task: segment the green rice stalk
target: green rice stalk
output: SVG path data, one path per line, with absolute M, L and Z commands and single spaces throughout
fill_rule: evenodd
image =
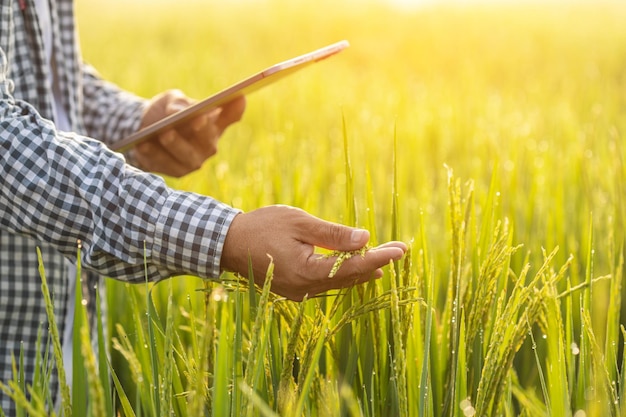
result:
M 48 398 L 48 393 L 40 393 L 35 391 L 32 387 L 28 387 L 28 392 L 30 396 L 30 402 L 33 407 L 38 410 L 46 410 L 46 401 L 49 397 Z M 56 413 L 52 413 L 53 415 Z
M 359 346 L 357 346 L 354 336 L 356 332 L 351 322 L 336 335 L 335 342 L 339 356 L 338 360 L 339 384 L 343 384 L 352 385 L 355 378 L 358 378 L 357 366 Z M 346 206 L 344 223 L 353 226 L 358 226 L 357 206 L 355 194 L 354 176 L 350 158 L 349 143 L 346 119 L 342 113 L 342 119 L 344 154 L 344 167 L 346 179 L 345 190 Z M 344 261 L 357 254 L 364 257 L 367 246 L 357 251 L 340 252 L 336 254 L 337 257 L 329 275 L 329 279 L 333 277 L 339 269 Z M 350 309 L 354 302 L 353 297 L 357 297 L 357 292 L 350 289 L 342 290 L 344 295 L 341 299 L 340 311 L 344 311 Z M 347 412 L 342 405 L 339 415 L 343 417 Z M 324 371 L 326 364 L 324 366 L 321 370 Z M 355 384 L 361 385 L 360 381 Z M 361 286 L 358 290 L 362 292 Z M 334 314 L 328 317 L 333 318 Z
M 120 401 L 121 408 L 124 413 L 125 417 L 135 417 L 135 413 L 126 394 L 122 385 L 115 371 L 109 361 L 109 368 L 112 379 L 114 384 L 115 390 Z
M 67 383 L 67 380 L 63 363 L 63 356 L 60 337 L 54 313 L 54 310 L 47 282 L 45 272 L 41 251 L 37 247 L 37 253 L 39 265 L 39 271 L 42 282 L 41 288 L 43 293 L 46 310 L 48 317 L 49 330 L 51 335 L 55 360 L 57 368 L 59 384 L 61 396 L 63 415 L 66 417 L 71 417 L 72 411 L 70 388 Z
M 42 352 L 42 326 L 40 326 L 37 333 L 36 346 L 35 366 L 32 385 L 27 385 L 25 375 L 24 350 L 23 343 L 20 343 L 20 351 L 18 360 L 12 354 L 11 361 L 11 366 L 13 377 L 12 384 L 4 385 L 5 389 L 10 391 L 11 387 L 16 387 L 19 392 L 13 393 L 7 392 L 7 395 L 14 400 L 16 417 L 27 416 L 27 411 L 24 406 L 17 398 L 27 398 L 26 393 L 30 394 L 30 403 L 27 408 L 31 410 L 37 410 L 36 413 L 42 412 L 46 413 L 51 412 L 54 416 L 54 411 L 48 411 L 54 403 L 49 385 L 49 375 L 53 370 L 54 365 L 48 360 L 49 344 L 46 344 L 46 348 Z M 1 407 L 0 414 L 3 414 Z
M 419 383 L 418 412 L 418 417 L 424 417 L 432 415 L 432 403 L 430 370 L 431 356 L 430 358 L 431 339 L 433 332 L 433 313 L 434 307 L 431 307 L 434 302 L 433 298 L 434 286 L 434 278 L 431 272 L 424 278 L 428 283 L 425 287 L 431 290 L 427 293 L 426 306 L 426 313 L 424 331 L 424 351 L 422 359 L 421 372 Z M 427 270 L 432 271 L 432 267 Z
M 346 408 L 348 411 L 350 417 L 362 417 L 363 413 L 361 411 L 358 401 L 353 392 L 347 385 L 342 385 L 339 392 L 342 403 L 346 404 Z
M 51 365 L 48 359 L 50 350 L 47 343 L 43 354 L 41 354 L 42 350 L 42 337 L 43 329 L 41 324 L 38 329 L 38 332 L 36 344 L 36 352 L 38 352 L 35 361 L 35 371 L 33 379 L 33 390 L 46 398 L 49 404 L 53 404 L 55 400 L 51 398 L 52 394 L 49 386 L 50 374 L 53 370 Z M 24 382 L 25 378 L 22 370 L 21 372 L 20 380 Z M 22 351 L 19 355 L 23 356 Z M 14 375 L 17 373 L 14 369 Z
M 79 240 L 77 251 L 75 301 L 73 337 L 73 379 L 72 396 L 72 410 L 77 415 L 87 415 L 87 410 L 94 416 L 108 416 L 105 403 L 110 399 L 105 397 L 102 381 L 108 379 L 108 372 L 104 375 L 99 375 L 97 362 L 91 341 L 89 324 L 87 313 L 86 304 L 83 300 L 83 292 L 81 280 L 82 271 L 80 258 L 81 244 Z M 100 299 L 96 296 L 96 302 Z
M 399 189 L 398 178 L 398 157 L 397 155 L 398 151 L 397 122 L 394 125 L 393 150 L 393 154 L 392 167 L 393 171 L 392 192 L 392 202 L 391 225 L 391 240 L 400 240 L 399 232 L 400 230 L 400 215 L 398 197 Z
M 483 256 L 488 256 L 484 251 L 492 240 L 494 235 L 493 231 L 499 228 L 501 221 L 496 220 L 496 211 L 499 204 L 499 192 L 497 192 L 498 184 L 498 163 L 495 161 L 493 168 L 489 187 L 487 197 L 484 203 L 482 212 L 484 213 L 481 221 L 480 232 L 476 247 L 478 254 L 477 254 L 479 261 L 484 261 Z
M 497 223 L 493 232 L 492 239 L 485 251 L 484 258 L 480 266 L 477 278 L 468 286 L 464 296 L 463 306 L 467 311 L 466 318 L 466 338 L 467 355 L 466 360 L 469 366 L 469 388 L 471 395 L 475 395 L 483 364 L 483 338 L 489 337 L 491 328 L 495 319 L 496 310 L 495 306 L 496 295 L 504 290 L 500 283 L 503 271 L 508 267 L 509 260 L 518 248 L 510 245 L 511 238 L 507 222 Z
M 82 274 L 80 257 L 81 243 L 79 240 L 77 251 L 75 293 L 73 322 L 72 361 L 73 384 L 72 389 L 72 409 L 74 414 L 78 416 L 86 416 L 89 393 L 89 379 L 95 375 L 88 375 L 88 371 L 86 367 L 86 357 L 84 356 L 82 342 L 83 344 L 82 330 L 85 326 L 89 327 L 85 305 L 83 305 L 84 298 L 81 278 Z
M 105 412 L 106 416 L 110 416 L 114 415 L 113 409 L 114 409 L 113 397 L 111 383 L 111 379 L 109 376 L 108 354 L 107 347 L 105 340 L 103 325 L 103 319 L 101 305 L 100 291 L 96 290 L 96 313 L 98 353 L 98 373 L 100 377 L 100 383 L 104 391 L 105 405 Z
M 370 242 L 378 242 L 377 230 L 376 225 L 376 218 L 375 201 L 371 175 L 369 167 L 366 167 L 365 178 L 366 176 L 366 184 L 367 212 L 368 216 L 367 221 L 368 221 L 367 228 L 370 232 Z
M 518 378 L 514 371 L 510 372 L 512 376 L 511 392 L 522 410 L 522 415 L 537 417 L 546 417 L 550 416 L 546 408 L 545 401 L 537 396 L 534 387 L 526 388 L 520 386 Z
M 393 262 L 390 262 L 389 268 L 391 275 L 390 279 L 391 287 L 391 312 L 392 322 L 391 320 L 393 339 L 394 344 L 393 349 L 394 378 L 397 388 L 397 392 L 399 417 L 403 417 L 408 416 L 407 388 L 406 373 L 406 360 L 404 346 L 402 342 L 403 338 L 402 331 L 402 323 L 400 319 L 400 310 L 398 294 L 396 283 L 396 276 Z
M 204 415 L 207 411 L 207 407 L 212 401 L 209 389 L 211 385 L 211 376 L 210 372 L 214 357 L 215 319 L 216 315 L 216 304 L 211 297 L 209 289 L 209 283 L 204 281 L 204 318 L 198 342 L 199 356 L 194 356 L 188 368 L 189 374 L 190 388 L 192 392 L 189 410 L 189 415 Z
M 243 394 L 240 389 L 240 382 L 242 381 L 243 373 L 243 343 L 244 339 L 243 330 L 243 323 L 244 309 L 243 298 L 244 294 L 240 292 L 240 285 L 236 285 L 234 296 L 235 322 L 235 331 L 232 352 L 233 361 L 232 372 L 230 378 L 232 382 L 232 399 L 231 410 L 241 410 L 241 398 Z M 239 280 L 242 278 L 237 275 L 237 279 Z
M 262 416 L 267 417 L 280 417 L 280 415 L 274 412 L 263 400 L 257 393 L 254 389 L 246 385 L 244 381 L 241 381 L 240 385 L 240 389 L 246 399 L 246 401 L 259 410 Z
M 142 366 L 132 345 L 131 341 L 122 325 L 118 323 L 116 326 L 116 332 L 119 337 L 113 337 L 112 342 L 113 348 L 121 354 L 128 363 L 131 376 L 134 383 L 138 385 L 141 383 L 142 373 Z
M 320 323 L 320 327 L 316 327 L 318 337 L 314 339 L 315 343 L 314 348 L 307 359 L 307 366 L 300 371 L 305 375 L 301 382 L 298 385 L 299 394 L 295 409 L 294 416 L 299 416 L 303 415 L 305 404 L 316 370 L 316 366 L 312 366 L 318 361 L 325 343 L 327 334 L 327 322 L 324 318 Z
M 107 417 L 106 412 L 104 392 L 99 378 L 96 358 L 91 344 L 89 327 L 85 322 L 80 330 L 81 340 L 81 350 L 83 354 L 86 374 L 89 375 L 87 379 L 89 396 L 89 406 L 91 414 L 96 417 Z
M 150 323 L 146 322 L 147 308 L 145 304 L 146 297 L 142 292 L 146 286 L 134 286 L 130 284 L 124 288 L 130 293 L 130 307 L 129 309 L 132 319 L 128 321 L 131 333 L 123 332 L 124 336 L 120 336 L 121 340 L 120 344 L 127 347 L 128 350 L 136 360 L 136 365 L 129 361 L 131 368 L 131 376 L 136 372 L 133 378 L 136 387 L 135 392 L 135 398 L 136 414 L 141 415 L 142 408 L 154 414 L 153 391 L 152 387 L 156 383 L 152 380 L 153 376 L 149 346 L 150 342 L 146 327 Z M 116 331 L 120 332 L 120 326 L 116 326 Z M 135 370 L 132 369 L 133 365 L 137 366 Z M 130 359 L 123 355 L 128 360 Z
M 377 394 L 380 384 L 380 372 L 377 360 L 378 356 L 377 352 L 382 338 L 382 329 L 381 334 L 377 333 L 378 312 L 366 313 L 360 316 L 356 311 L 360 307 L 371 305 L 378 296 L 380 286 L 378 282 L 369 282 L 365 287 L 360 301 L 353 303 L 349 309 L 335 322 L 334 329 L 342 325 L 341 321 L 356 321 L 354 338 L 359 349 L 359 355 L 357 363 L 357 380 L 350 388 L 345 382 L 339 385 L 340 391 L 349 389 L 353 395 L 358 395 L 364 405 L 365 416 L 380 414 L 378 409 Z M 348 399 L 342 403 L 342 413 L 347 414 L 352 413 L 351 406 Z M 333 329 L 329 333 L 329 341 L 332 345 Z
M 576 366 L 576 359 L 579 352 L 579 348 L 574 338 L 574 328 L 575 330 L 572 296 L 565 297 L 565 331 L 566 355 L 567 377 L 570 400 L 573 404 L 573 396 L 575 388 Z M 571 290 L 571 281 L 569 276 L 567 279 L 567 289 Z
M 420 298 L 418 288 L 419 283 L 418 276 L 413 271 L 413 241 L 408 242 L 407 251 L 402 260 L 398 262 L 400 273 L 400 279 L 401 285 L 397 288 L 406 288 L 407 290 L 402 296 L 405 300 L 410 299 L 419 300 Z M 415 318 L 413 314 L 414 308 L 412 304 L 407 303 L 400 309 L 401 317 L 401 322 L 403 325 L 403 343 L 406 347 L 409 335 L 414 326 Z
M 541 392 L 545 402 L 549 415 L 552 415 L 551 398 L 550 394 L 547 387 L 546 380 L 540 358 L 537 352 L 537 344 L 532 331 L 532 328 L 529 324 L 529 330 L 528 332 L 531 339 L 531 349 L 532 349 L 538 371 L 539 381 L 540 379 Z
M 446 307 L 446 314 L 449 314 L 449 349 L 450 353 L 447 379 L 446 384 L 446 396 L 444 402 L 443 415 L 450 416 L 454 413 L 455 407 L 454 401 L 456 397 L 455 385 L 458 356 L 459 333 L 461 302 L 463 298 L 462 291 L 464 286 L 462 274 L 465 254 L 465 242 L 468 222 L 467 217 L 470 205 L 466 207 L 465 217 L 461 211 L 461 194 L 459 181 L 454 178 L 452 170 L 448 167 L 448 181 L 450 216 L 450 221 L 452 232 L 452 257 L 451 264 L 452 268 L 447 295 L 450 304 Z M 472 193 L 470 188 L 470 197 Z
M 590 218 L 588 230 L 587 253 L 585 277 L 585 286 L 580 297 L 580 330 L 579 363 L 577 376 L 575 393 L 573 399 L 575 409 L 584 409 L 586 406 L 586 392 L 591 386 L 591 377 L 590 373 L 591 359 L 590 355 L 591 348 L 589 345 L 588 333 L 583 315 L 587 314 L 591 315 L 591 309 L 593 273 L 593 256 L 594 252 L 593 245 L 593 230 L 592 221 Z
M 349 149 L 347 127 L 345 116 L 346 115 L 342 114 L 342 129 L 343 137 L 344 157 L 344 161 L 346 180 L 346 205 L 347 211 L 344 223 L 355 227 L 357 224 L 357 212 L 355 195 L 354 190 L 354 181 L 350 158 L 349 153 Z
M 626 395 L 626 372 L 624 371 L 626 368 L 626 355 L 623 354 L 622 357 L 621 367 L 622 371 L 618 381 L 620 390 L 619 395 L 620 402 L 618 405 L 620 408 L 620 412 L 618 415 L 621 417 L 626 417 L 626 407 L 622 402 Z M 626 352 L 626 328 L 622 325 L 620 325 L 620 329 L 623 341 L 622 346 L 623 352 Z
M 293 366 L 296 359 L 296 350 L 298 343 L 301 329 L 305 312 L 306 300 L 306 296 L 301 302 L 299 306 L 298 313 L 291 325 L 287 347 L 283 360 L 282 369 L 278 392 L 278 409 L 281 415 L 291 415 L 292 408 L 297 396 L 297 388 L 293 376 Z
M 594 265 L 594 247 L 593 224 L 593 217 L 591 214 L 589 221 L 587 249 L 586 269 L 585 274 L 585 282 L 588 284 L 584 291 L 583 308 L 584 310 L 589 312 L 589 315 L 592 315 L 591 306 L 592 308 L 592 284 Z
M 148 348 L 150 363 L 150 370 L 152 371 L 151 394 L 151 407 L 158 416 L 162 415 L 160 397 L 160 369 L 157 351 L 157 344 L 154 332 L 154 322 L 153 320 L 157 318 L 156 309 L 155 309 L 152 301 L 147 272 L 147 253 L 144 240 L 144 260 L 145 268 L 146 308 L 147 322 L 148 344 Z
M 20 385 L 22 392 L 27 392 L 25 373 L 24 360 L 24 355 L 23 342 L 20 342 L 19 370 L 19 373 L 18 381 L 17 381 Z M 24 415 L 24 411 L 22 407 L 17 407 L 16 412 L 17 416 Z M 15 371 L 15 366 L 13 362 L 13 367 L 14 375 L 18 375 Z M 13 360 L 14 363 L 14 357 Z
M 2 391 L 13 400 L 15 404 L 21 408 L 30 416 L 34 417 L 38 417 L 55 416 L 54 412 L 48 414 L 45 409 L 39 409 L 32 405 L 31 401 L 27 398 L 26 394 L 22 391 L 20 383 L 19 384 L 12 380 L 8 381 L 8 385 L 0 381 L 0 390 Z
M 613 383 L 608 370 L 604 365 L 604 356 L 595 336 L 591 322 L 591 317 L 587 311 L 582 311 L 582 318 L 586 325 L 587 336 L 589 341 L 589 354 L 591 362 L 590 365 L 593 372 L 593 385 L 591 386 L 593 390 L 593 403 L 601 404 L 603 415 L 610 415 L 615 416 L 619 415 L 618 398 L 616 387 Z
M 573 287 L 570 284 L 567 289 L 557 295 L 557 299 L 559 299 L 570 296 L 577 292 L 582 291 L 595 284 L 599 282 L 612 279 L 612 275 L 604 275 L 606 276 L 601 276 L 593 278 L 588 282 L 585 281 Z M 571 255 L 567 262 L 570 263 L 574 259 Z
M 190 329 L 189 333 L 190 337 L 191 358 L 200 358 L 203 353 L 200 352 L 198 337 L 198 333 L 199 331 L 197 327 L 198 320 L 197 319 L 194 312 L 194 309 L 191 302 L 191 298 L 189 298 L 188 301 L 189 306 L 188 307 L 189 317 L 188 321 Z M 189 363 L 186 360 L 185 363 Z
M 159 398 L 160 404 L 160 410 L 167 415 L 172 415 L 173 411 L 172 392 L 173 374 L 173 370 L 176 366 L 174 357 L 173 346 L 173 329 L 174 325 L 173 308 L 173 295 L 172 280 L 167 280 L 168 290 L 167 307 L 164 345 L 164 356 L 162 361 L 162 372 L 159 386 L 160 394 Z
M 468 395 L 467 384 L 467 364 L 466 360 L 467 356 L 465 340 L 466 340 L 465 327 L 465 319 L 464 310 L 462 309 L 461 313 L 459 331 L 458 356 L 455 385 L 455 389 L 456 397 L 454 401 L 455 406 L 453 410 L 453 416 L 458 417 L 472 415 L 472 412 L 475 411 L 471 403 L 471 399 Z
M 377 365 L 377 359 L 379 355 L 379 345 L 382 338 L 376 334 L 376 330 L 382 330 L 376 324 L 379 318 L 379 314 L 369 314 L 360 320 L 360 328 L 358 344 L 361 348 L 361 352 L 358 369 L 359 373 L 359 379 L 362 383 L 362 387 L 354 387 L 362 393 L 358 396 L 363 401 L 366 417 L 375 411 L 377 406 L 376 401 L 379 383 L 380 371 Z M 367 220 L 366 228 L 370 231 L 370 242 L 377 242 L 375 201 L 371 173 L 368 165 L 366 172 Z M 379 280 L 373 280 L 364 285 L 364 294 L 361 301 L 354 304 L 363 304 L 376 297 L 383 285 Z M 349 399 L 344 401 L 347 412 L 353 413 Z M 342 390 L 348 389 L 341 385 Z M 353 389 L 351 395 L 355 395 Z
M 300 369 L 298 375 L 298 379 L 296 383 L 299 393 L 304 383 L 305 376 L 308 372 L 309 368 L 316 366 L 313 361 L 313 354 L 316 345 L 320 338 L 324 338 L 326 337 L 322 332 L 322 328 L 327 320 L 327 316 L 322 313 L 320 305 L 315 302 L 314 318 L 313 323 L 309 326 L 307 338 L 300 359 Z
M 609 291 L 609 300 L 606 321 L 606 334 L 604 350 L 605 354 L 605 367 L 609 373 L 609 377 L 611 381 L 616 381 L 619 368 L 618 359 L 618 346 L 620 333 L 619 329 L 620 323 L 620 311 L 622 306 L 621 299 L 624 259 L 623 248 L 621 245 L 618 250 L 619 256 L 618 261 L 613 261 L 614 257 L 612 252 L 610 258 L 612 262 L 611 283 Z
M 257 392 L 262 399 L 269 404 L 271 399 L 275 397 L 273 390 L 273 384 L 269 381 L 271 377 L 270 373 L 271 353 L 270 345 L 273 325 L 272 325 L 274 318 L 274 303 L 268 302 L 267 311 L 265 318 L 267 325 L 262 330 L 262 335 L 261 344 L 257 352 L 257 359 L 254 364 L 254 376 L 253 380 L 255 384 Z
M 512 292 L 496 322 L 490 339 L 478 390 L 475 408 L 477 415 L 493 415 L 497 412 L 508 373 L 512 366 L 515 355 L 520 348 L 528 333 L 527 329 L 539 320 L 544 308 L 546 293 L 539 285 L 544 275 L 548 275 L 549 266 L 557 252 L 558 248 L 548 255 L 544 255 L 544 261 L 535 276 L 526 286 L 523 282 L 528 269 L 527 265 L 521 275 L 515 283 Z M 548 283 L 558 281 L 561 277 L 562 269 L 559 274 L 551 275 Z
M 566 354 L 567 348 L 571 349 L 566 342 L 560 305 L 556 297 L 557 291 L 554 285 L 546 284 L 546 289 L 549 295 L 546 299 L 544 320 L 545 324 L 544 334 L 546 335 L 547 347 L 546 367 L 547 371 L 547 383 L 546 402 L 550 414 L 562 416 L 566 417 L 571 415 L 571 401 L 568 383 L 568 375 Z M 540 368 L 540 376 L 544 375 Z
M 280 384 L 280 376 L 282 372 L 282 367 L 284 356 L 284 350 L 286 346 L 286 333 L 290 327 L 288 324 L 281 322 L 280 318 L 275 319 L 274 302 L 272 302 L 272 324 L 276 319 L 276 323 L 268 327 L 267 340 L 268 347 L 267 352 L 266 379 L 268 383 L 267 398 L 268 403 L 275 409 L 277 408 L 277 401 Z
M 375 312 L 384 312 L 390 308 L 392 304 L 393 290 L 383 292 L 377 296 L 369 299 L 358 305 L 354 304 L 349 309 L 345 311 L 329 331 L 329 335 L 335 335 L 345 326 L 350 323 L 354 322 L 360 318 Z M 398 296 L 398 307 L 411 306 L 415 304 L 425 305 L 421 298 L 407 296 L 406 294 L 414 294 L 416 287 L 406 287 L 404 288 L 396 288 L 396 292 Z
M 52 392 L 50 389 L 50 374 L 54 371 L 53 366 L 48 359 L 50 350 L 49 345 L 49 339 L 44 350 L 42 350 L 43 342 L 42 343 L 43 331 L 43 322 L 37 330 L 37 340 L 35 350 L 37 354 L 35 358 L 35 372 L 33 376 L 32 396 L 43 397 L 48 404 L 54 404 L 55 400 L 52 397 Z M 19 381 L 25 381 L 24 371 L 20 370 Z M 18 375 L 13 358 L 12 359 L 12 365 L 14 366 L 13 375 Z M 30 388 L 26 387 L 23 391 L 25 392 Z M 20 356 L 24 355 L 20 350 Z
M 219 327 L 217 339 L 216 358 L 214 368 L 214 373 L 212 393 L 212 415 L 217 416 L 224 416 L 231 415 L 234 410 L 230 410 L 231 401 L 230 394 L 232 381 L 230 379 L 229 370 L 232 369 L 232 359 L 230 355 L 232 351 L 232 345 L 231 330 L 232 326 L 231 317 L 228 313 L 228 303 L 227 294 L 222 287 L 219 286 L 213 289 L 212 296 L 213 302 L 217 304 Z
M 264 363 L 261 349 L 265 333 L 263 329 L 269 313 L 270 305 L 269 296 L 274 267 L 273 260 L 270 255 L 270 263 L 268 267 L 260 299 L 259 300 L 254 323 L 251 333 L 250 346 L 246 363 L 247 365 L 244 375 L 245 386 L 249 387 L 254 390 L 258 389 L 257 385 L 258 379 Z M 247 409 L 247 415 L 250 416 L 252 412 L 252 403 L 247 403 L 244 398 L 242 409 Z

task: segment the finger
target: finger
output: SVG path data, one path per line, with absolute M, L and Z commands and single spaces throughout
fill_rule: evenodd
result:
M 137 145 L 136 151 L 135 155 L 139 164 L 145 171 L 166 173 L 171 176 L 179 177 L 184 175 L 190 171 L 189 164 L 176 158 L 161 144 L 159 140 L 151 140 Z M 165 139 L 166 142 L 171 139 Z
M 188 126 L 190 131 L 195 132 L 199 132 L 206 128 L 210 124 L 214 124 L 217 135 L 221 135 L 228 126 L 240 120 L 245 109 L 246 103 L 244 95 L 237 98 L 217 108 L 204 113 L 196 117 L 190 121 Z
M 384 247 L 378 247 L 367 251 L 364 256 L 356 255 L 346 260 L 338 271 L 336 275 L 338 279 L 351 276 L 368 276 L 373 271 L 388 265 L 390 261 L 398 261 L 404 256 L 405 252 L 402 247 L 394 246 L 386 246 Z
M 180 90 L 172 90 L 168 92 L 167 103 L 164 111 L 167 116 L 183 110 L 193 104 L 195 101 L 188 97 Z
M 206 129 L 213 121 L 217 119 L 217 118 L 221 112 L 221 108 L 219 108 L 212 112 L 204 113 L 196 117 L 189 122 L 189 130 L 194 134 L 201 132 Z
M 311 269 L 316 268 L 316 273 L 323 274 L 329 279 L 335 281 L 335 285 L 343 286 L 344 281 L 350 281 L 367 280 L 373 278 L 377 270 L 384 266 L 388 265 L 390 261 L 396 261 L 402 258 L 406 252 L 406 245 L 402 242 L 388 242 L 388 243 L 366 251 L 364 255 L 354 254 L 337 265 L 336 264 L 338 256 L 328 257 L 317 255 L 312 256 L 310 261 L 311 265 Z
M 369 240 L 370 235 L 368 230 L 353 228 L 330 222 L 320 220 L 315 222 L 308 222 L 303 225 L 302 234 L 300 237 L 302 241 L 312 245 L 334 250 L 347 251 L 357 250 L 365 246 Z
M 215 123 L 218 130 L 221 133 L 229 126 L 234 123 L 241 119 L 245 110 L 246 105 L 246 101 L 245 96 L 241 96 L 221 106 L 221 109 L 217 116 Z
M 165 133 L 159 137 L 159 141 L 164 151 L 171 156 L 172 159 L 183 165 L 187 166 L 187 172 L 199 169 L 208 157 L 205 153 L 209 151 L 192 140 L 188 140 L 177 131 L 172 130 Z M 215 153 L 214 150 L 211 155 Z
M 369 250 L 376 250 L 393 247 L 401 249 L 405 254 L 408 249 L 408 247 L 406 243 L 399 241 L 390 241 Z

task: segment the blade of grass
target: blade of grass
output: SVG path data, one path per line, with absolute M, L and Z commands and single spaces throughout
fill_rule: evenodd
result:
M 122 385 L 117 375 L 110 362 L 108 362 L 109 369 L 115 388 L 115 390 L 120 400 L 120 404 L 125 416 L 128 417 L 134 417 L 136 416 L 126 394 Z
M 211 297 L 213 301 L 217 306 L 219 325 L 213 383 L 213 395 L 212 408 L 214 416 L 224 416 L 231 415 L 235 410 L 230 409 L 231 400 L 230 396 L 232 395 L 230 388 L 233 381 L 230 380 L 229 369 L 233 368 L 231 353 L 232 351 L 232 343 L 231 339 L 232 329 L 231 318 L 229 314 L 227 295 L 222 287 L 216 287 L 213 291 Z
M 50 294 L 45 272 L 41 251 L 38 247 L 37 252 L 39 267 L 39 271 L 42 282 L 41 287 L 48 317 L 48 322 L 52 340 L 53 349 L 58 375 L 59 382 L 61 393 L 61 406 L 65 417 L 72 417 L 71 397 L 70 388 L 67 382 L 65 370 L 63 363 L 63 356 L 60 336 L 56 322 L 52 300 Z
M 394 265 L 391 261 L 389 267 L 391 274 L 391 301 L 392 331 L 394 344 L 393 347 L 394 380 L 396 384 L 397 390 L 398 405 L 399 417 L 403 417 L 408 416 L 407 388 L 406 383 L 406 359 L 403 345 L 402 324 L 400 317 L 400 313 L 398 293 L 396 285 L 396 279 Z
M 88 392 L 88 380 L 87 371 L 85 367 L 85 357 L 83 356 L 82 341 L 82 330 L 84 326 L 88 326 L 88 321 L 84 302 L 82 283 L 80 254 L 81 246 L 79 241 L 77 253 L 75 292 L 72 338 L 72 408 L 74 414 L 78 416 L 87 416 Z
M 105 339 L 105 335 L 103 325 L 103 316 L 101 306 L 100 290 L 96 290 L 96 313 L 98 353 L 98 363 L 100 382 L 104 390 L 106 413 L 107 416 L 114 416 L 114 400 L 112 394 L 111 379 L 109 376 L 108 355 Z
M 270 256 L 270 263 L 267 270 L 261 296 L 257 305 L 255 320 L 251 333 L 250 348 L 248 355 L 244 377 L 245 385 L 254 390 L 258 389 L 257 382 L 264 364 L 263 357 L 263 348 L 265 337 L 264 324 L 267 320 L 270 308 L 270 302 L 269 298 L 271 283 L 273 277 L 274 263 Z M 252 403 L 247 403 L 247 401 L 243 401 L 242 408 L 247 410 L 246 412 L 249 417 L 252 413 Z
M 299 416 L 303 415 L 306 400 L 315 374 L 316 366 L 309 366 L 306 371 L 305 377 L 299 387 L 300 394 L 299 394 L 295 409 L 294 416 Z M 322 320 L 320 324 L 319 334 L 321 335 L 317 340 L 309 362 L 312 364 L 316 364 L 320 356 L 326 340 L 325 336 L 328 328 L 326 320 Z
M 145 272 L 145 285 L 146 297 L 145 299 L 146 307 L 148 342 L 148 349 L 149 353 L 150 367 L 152 374 L 151 392 L 152 396 L 151 401 L 151 406 L 154 410 L 156 416 L 162 415 L 161 410 L 159 383 L 160 379 L 159 370 L 160 369 L 158 359 L 156 341 L 154 330 L 154 321 L 157 317 L 156 310 L 154 307 L 151 296 L 151 288 L 149 288 L 147 260 L 147 252 L 144 241 L 144 258 Z

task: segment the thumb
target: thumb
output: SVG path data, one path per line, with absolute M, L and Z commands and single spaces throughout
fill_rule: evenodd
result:
M 309 243 L 328 249 L 346 251 L 356 250 L 361 248 L 366 245 L 369 240 L 370 235 L 368 230 L 349 227 L 341 225 L 335 223 L 325 222 L 324 226 L 316 228 L 311 237 L 314 241 Z

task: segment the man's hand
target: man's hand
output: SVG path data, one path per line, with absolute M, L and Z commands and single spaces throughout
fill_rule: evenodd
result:
M 206 159 L 214 155 L 217 151 L 217 142 L 227 127 L 240 120 L 245 109 L 245 98 L 241 97 L 195 118 L 184 127 L 167 131 L 155 138 L 139 144 L 134 148 L 134 157 L 139 167 L 145 171 L 156 172 L 176 177 L 182 176 L 200 168 Z M 183 109 L 195 103 L 195 101 L 187 97 L 180 90 L 169 90 L 153 98 L 150 102 L 143 115 L 141 129 L 151 124 Z
M 292 300 L 300 301 L 306 295 L 312 296 L 333 289 L 347 287 L 381 277 L 383 272 L 380 268 L 388 264 L 390 260 L 399 260 L 407 250 L 407 246 L 401 242 L 390 242 L 366 251 L 364 256 L 354 256 L 344 262 L 333 277 L 328 278 L 336 257 L 326 257 L 314 252 L 316 246 L 332 250 L 349 251 L 357 250 L 366 245 L 369 239 L 369 233 L 364 230 L 351 228 L 319 219 L 299 209 L 286 206 L 269 206 L 246 213 L 238 214 L 232 222 L 224 244 L 221 261 L 222 269 L 236 272 L 243 276 L 248 276 L 248 259 L 251 259 L 255 281 L 262 286 L 270 260 L 268 254 L 274 259 L 274 274 L 271 290 Z

